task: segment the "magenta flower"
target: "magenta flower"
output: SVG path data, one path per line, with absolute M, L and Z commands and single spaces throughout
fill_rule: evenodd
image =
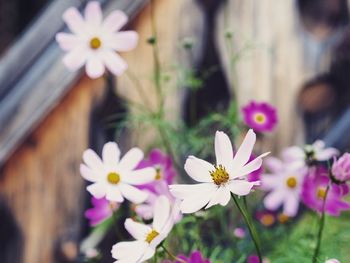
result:
M 247 178 L 248 182 L 253 182 L 262 180 L 261 179 L 261 173 L 262 175 L 264 168 L 263 170 L 263 166 L 260 167 L 260 168 L 254 171 L 253 171 L 247 175 Z M 251 154 L 250 158 L 249 158 L 248 162 L 252 161 L 256 158 L 254 154 Z
M 276 109 L 268 103 L 259 103 L 252 101 L 242 108 L 243 118 L 246 125 L 251 128 L 258 132 L 271 132 L 276 125 L 278 121 Z
M 88 219 L 91 226 L 94 226 L 102 222 L 112 216 L 113 212 L 118 209 L 118 204 L 116 203 L 109 202 L 108 200 L 104 198 L 98 199 L 94 197 L 91 198 L 91 204 L 94 206 L 91 208 L 86 210 L 85 213 L 85 217 Z
M 322 212 L 323 204 L 326 196 L 325 208 L 325 212 L 330 215 L 335 216 L 339 216 L 341 211 L 350 210 L 350 203 L 344 201 L 341 199 L 349 193 L 349 188 L 346 184 L 338 185 L 334 184 L 330 184 L 330 179 L 327 175 L 327 169 L 321 166 L 316 169 L 312 169 L 309 175 L 305 177 L 301 195 L 303 202 L 310 208 L 319 212 Z M 327 196 L 326 195 L 326 190 L 328 185 L 330 185 Z
M 350 180 L 350 154 L 348 153 L 344 153 L 337 161 L 334 157 L 334 162 L 332 166 L 332 175 L 334 178 L 335 179 L 340 182 L 344 182 Z
M 212 262 L 208 259 L 204 259 L 202 256 L 200 251 L 196 250 L 191 253 L 189 257 L 187 257 L 184 255 L 179 255 L 176 257 L 180 259 L 183 261 L 177 260 L 173 261 L 167 260 L 163 261 L 163 263 L 183 263 L 184 260 L 187 263 L 208 263 Z

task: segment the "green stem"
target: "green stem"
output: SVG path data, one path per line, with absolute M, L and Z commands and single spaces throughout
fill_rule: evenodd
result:
M 152 111 L 151 103 L 149 99 L 148 98 L 147 94 L 146 94 L 142 85 L 140 81 L 137 77 L 132 71 L 128 70 L 127 72 L 126 70 L 126 75 L 129 79 L 134 85 L 139 94 L 140 98 L 144 100 L 145 105 L 149 108 L 150 111 Z
M 174 255 L 162 244 L 161 246 L 171 259 L 174 260 L 184 263 L 185 263 L 187 262 L 179 258 Z
M 312 261 L 313 263 L 317 263 L 317 258 L 320 250 L 322 237 L 324 227 L 325 223 L 325 208 L 326 200 L 330 186 L 329 184 L 326 189 L 322 207 L 322 211 L 320 219 L 319 228 L 317 238 L 317 242 L 316 247 L 314 252 Z
M 251 218 L 250 218 L 244 205 L 241 205 L 238 199 L 235 195 L 231 193 L 231 195 L 233 199 L 235 204 L 239 210 L 243 217 L 248 228 L 252 239 L 256 249 L 259 260 L 260 263 L 262 263 L 262 257 L 261 248 L 257 232 L 253 223 L 252 222 Z

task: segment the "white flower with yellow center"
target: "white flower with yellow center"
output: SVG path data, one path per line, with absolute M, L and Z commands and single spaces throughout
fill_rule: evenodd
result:
M 84 18 L 75 7 L 71 7 L 64 12 L 63 19 L 72 33 L 61 32 L 56 35 L 56 39 L 58 43 L 63 50 L 68 52 L 63 59 L 63 62 L 69 70 L 74 71 L 86 65 L 86 73 L 91 78 L 97 78 L 102 76 L 105 71 L 105 67 L 113 74 L 119 76 L 127 69 L 127 63 L 115 52 L 122 52 L 131 50 L 136 47 L 138 40 L 138 34 L 133 31 L 119 31 L 128 21 L 127 15 L 118 9 L 110 13 L 104 21 L 99 1 L 92 1 L 87 4 L 84 13 Z
M 191 178 L 200 183 L 189 185 L 183 184 L 170 186 L 171 193 L 177 198 L 182 200 L 180 208 L 183 213 L 193 213 L 199 210 L 205 206 L 206 209 L 214 205 L 219 204 L 225 207 L 230 199 L 230 194 L 232 193 L 239 196 L 243 196 L 249 194 L 254 185 L 258 185 L 260 181 L 252 182 L 248 182 L 244 176 L 260 168 L 262 164 L 262 158 L 269 153 L 261 155 L 250 162 L 248 162 L 252 152 L 256 139 L 256 135 L 252 129 L 249 130 L 240 147 L 234 156 L 232 145 L 228 136 L 223 132 L 217 130 L 215 138 L 215 145 L 216 165 L 213 165 L 206 161 L 193 156 L 189 156 L 185 164 L 185 170 Z
M 132 237 L 136 239 L 135 241 L 120 242 L 114 245 L 111 252 L 113 257 L 118 260 L 114 263 L 136 263 L 143 262 L 151 258 L 155 253 L 157 247 L 167 236 L 173 227 L 175 211 L 171 209 L 170 203 L 167 197 L 163 196 L 159 196 L 155 202 L 153 222 L 152 225 L 147 225 L 136 222 L 129 218 L 125 222 L 125 227 Z
M 307 172 L 307 168 L 296 164 L 285 163 L 274 157 L 270 157 L 265 160 L 265 167 L 272 173 L 268 174 L 263 174 L 261 178 L 262 183 L 261 188 L 267 191 L 270 191 L 264 199 L 264 206 L 268 209 L 273 211 L 278 209 L 281 206 L 283 206 L 283 214 L 284 214 L 290 217 L 294 217 L 297 214 L 299 206 L 300 198 L 303 182 Z
M 99 157 L 93 150 L 89 149 L 84 152 L 83 157 L 85 164 L 81 164 L 80 171 L 83 178 L 93 183 L 87 187 L 87 190 L 96 198 L 106 197 L 108 201 L 123 202 L 125 198 L 134 203 L 138 204 L 143 202 L 147 199 L 148 195 L 146 192 L 142 191 L 132 185 L 141 185 L 153 181 L 156 174 L 155 168 L 149 167 L 142 169 L 134 170 L 143 158 L 144 154 L 139 148 L 133 148 L 126 153 L 123 158 L 120 159 L 120 151 L 118 145 L 113 142 L 109 142 L 104 145 L 102 153 L 102 161 Z

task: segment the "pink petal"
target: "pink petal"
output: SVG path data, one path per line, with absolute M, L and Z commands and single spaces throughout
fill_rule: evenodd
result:
M 267 209 L 272 210 L 277 210 L 281 205 L 284 200 L 285 194 L 280 190 L 276 190 L 271 192 L 265 197 L 264 201 L 264 205 Z
M 233 158 L 233 151 L 231 142 L 228 136 L 224 132 L 218 131 L 217 130 L 215 137 L 215 149 L 216 161 L 217 165 L 222 165 L 227 168 L 232 162 Z
M 88 24 L 92 26 L 98 26 L 101 24 L 102 20 L 102 13 L 100 3 L 96 1 L 92 1 L 87 4 L 87 5 L 84 12 L 85 19 Z
M 63 20 L 64 20 L 71 31 L 77 34 L 81 34 L 81 33 L 85 28 L 85 22 L 82 17 L 79 11 L 74 7 L 69 7 L 63 14 Z
M 104 29 L 110 32 L 113 32 L 118 31 L 127 23 L 128 19 L 127 15 L 123 12 L 119 10 L 114 10 L 116 11 L 111 12 L 104 21 L 102 26 L 103 26 Z
M 286 199 L 284 203 L 283 213 L 287 215 L 288 216 L 293 217 L 297 214 L 299 206 L 299 199 L 297 194 L 290 194 Z
M 101 58 L 102 58 L 105 65 L 110 72 L 117 76 L 119 76 L 123 74 L 128 67 L 127 63 L 116 53 L 112 51 L 108 50 L 106 50 L 101 53 Z
M 190 177 L 196 181 L 201 182 L 213 182 L 213 181 L 210 175 L 210 171 L 215 171 L 215 167 L 207 161 L 197 158 L 193 156 L 189 156 L 186 161 L 185 164 L 184 168 L 187 173 Z
M 105 70 L 104 66 L 101 59 L 97 56 L 95 55 L 91 55 L 87 62 L 86 67 L 86 72 L 89 77 L 93 79 L 99 78 L 100 77 L 104 74 Z
M 136 31 L 123 31 L 123 32 L 119 32 L 113 35 L 106 43 L 107 46 L 114 50 L 121 52 L 133 50 L 137 45 L 139 37 Z

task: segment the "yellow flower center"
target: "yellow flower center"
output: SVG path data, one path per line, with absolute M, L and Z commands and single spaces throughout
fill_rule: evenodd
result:
M 289 219 L 290 218 L 286 215 L 282 213 L 278 215 L 278 221 L 282 224 L 286 223 Z
M 322 199 L 322 200 L 325 199 L 326 195 L 326 189 L 324 188 L 318 188 L 317 193 L 317 198 Z
M 254 115 L 254 119 L 257 123 L 262 124 L 265 122 L 266 118 L 267 117 L 263 114 L 261 113 L 257 113 Z
M 226 170 L 224 166 L 220 165 L 219 166 L 215 166 L 215 170 L 210 172 L 212 179 L 216 185 L 221 185 L 227 183 L 229 179 L 229 175 Z
M 263 225 L 266 226 L 272 226 L 270 225 L 274 224 L 275 220 L 274 216 L 270 214 L 266 214 L 262 216 L 260 220 Z
M 145 241 L 149 243 L 151 243 L 159 234 L 156 230 L 152 230 L 147 236 Z
M 102 43 L 101 44 L 101 40 L 97 37 L 93 37 L 90 41 L 90 46 L 92 49 L 96 49 L 100 48 Z
M 120 180 L 120 175 L 118 173 L 114 172 L 110 172 L 107 176 L 107 179 L 109 183 L 114 184 L 118 184 Z
M 157 180 L 161 180 L 162 179 L 162 175 L 161 170 L 160 168 L 156 168 L 156 174 L 155 179 Z
M 292 176 L 288 178 L 286 182 L 286 185 L 290 188 L 292 189 L 296 187 L 297 185 L 297 181 L 295 177 L 293 176 Z

